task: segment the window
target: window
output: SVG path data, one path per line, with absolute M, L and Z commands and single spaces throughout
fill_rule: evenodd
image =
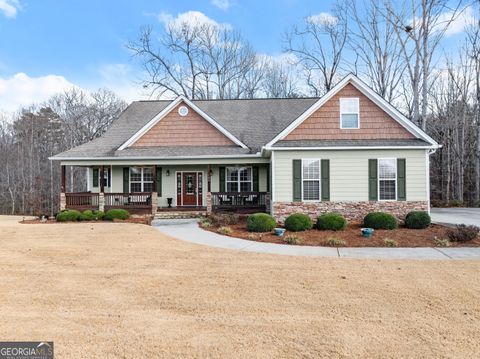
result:
M 340 98 L 340 121 L 341 121 L 340 125 L 341 129 L 356 129 L 360 128 L 359 117 L 359 98 Z
M 153 192 L 153 168 L 149 167 L 130 167 L 130 192 Z
M 302 162 L 302 178 L 303 196 L 303 200 L 320 200 L 320 159 L 303 159 Z
M 111 185 L 111 177 L 110 168 L 104 168 L 104 187 L 110 187 Z
M 379 186 L 378 184 L 379 192 L 379 200 L 396 200 L 397 195 L 396 190 L 397 186 L 396 185 L 397 170 L 396 165 L 396 159 L 378 159 L 378 176 Z
M 226 167 L 226 182 L 227 192 L 248 192 L 252 191 L 252 167 Z

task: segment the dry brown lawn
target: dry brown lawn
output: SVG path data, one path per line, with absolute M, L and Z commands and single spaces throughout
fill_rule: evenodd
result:
M 480 356 L 480 261 L 398 261 L 309 258 L 257 254 L 209 248 L 165 237 L 152 227 L 135 224 L 17 224 L 18 218 L 0 216 L 0 339 L 5 340 L 54 340 L 56 358 L 147 358 L 164 357 L 231 358 L 317 358 L 321 357 L 390 358 L 474 358 Z

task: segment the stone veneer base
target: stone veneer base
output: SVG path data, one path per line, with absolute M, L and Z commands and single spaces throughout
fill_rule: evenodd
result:
M 383 202 L 373 201 L 362 201 L 360 202 L 275 202 L 273 205 L 273 215 L 277 221 L 283 223 L 286 218 L 291 214 L 296 213 L 303 213 L 309 215 L 314 221 L 318 215 L 327 212 L 337 212 L 342 214 L 349 220 L 362 221 L 366 214 L 379 211 L 391 213 L 399 219 L 403 220 L 408 212 L 416 210 L 419 211 L 428 211 L 428 201 L 387 201 Z

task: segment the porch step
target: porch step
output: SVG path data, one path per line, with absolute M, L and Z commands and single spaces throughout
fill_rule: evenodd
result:
M 154 217 L 154 220 L 161 219 L 185 219 L 198 218 L 198 217 L 206 215 L 206 211 L 203 211 L 200 210 L 196 211 L 157 211 L 157 212 Z

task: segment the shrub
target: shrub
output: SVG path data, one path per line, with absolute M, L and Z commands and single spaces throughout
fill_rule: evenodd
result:
M 347 226 L 347 221 L 341 214 L 334 212 L 328 212 L 323 214 L 317 218 L 317 229 L 322 230 L 331 230 L 335 231 L 344 230 Z
M 208 228 L 212 226 L 213 225 L 211 219 L 208 217 L 200 217 L 199 221 L 199 225 L 203 228 Z
M 223 227 L 218 228 L 217 232 L 224 235 L 228 235 L 232 234 L 232 229 L 226 226 L 221 226 Z
M 335 237 L 331 237 L 327 239 L 326 243 L 327 245 L 336 247 L 341 246 L 345 246 L 346 244 L 346 242 L 342 239 Z
M 385 238 L 384 241 L 385 246 L 388 247 L 397 247 L 398 245 L 396 241 L 388 238 Z
M 442 208 L 447 206 L 447 203 L 445 201 L 437 199 L 432 199 L 430 203 L 432 207 L 441 208 Z
M 382 212 L 373 212 L 366 215 L 364 219 L 364 227 L 376 229 L 390 229 L 388 230 L 394 229 L 398 227 L 398 222 L 396 218 L 392 215 L 388 213 Z
M 103 211 L 97 210 L 93 210 L 92 212 L 94 216 L 94 219 L 97 220 L 103 220 L 105 216 L 105 213 Z
M 276 224 L 275 219 L 271 216 L 265 213 L 255 213 L 257 214 L 250 215 L 247 219 L 247 230 L 253 232 L 267 232 L 271 231 L 275 228 Z
M 56 220 L 59 222 L 75 221 L 79 221 L 81 217 L 82 214 L 79 211 L 75 210 L 65 210 L 60 212 L 59 212 L 56 217 Z
M 92 211 L 93 210 L 86 210 L 82 212 L 80 218 L 81 221 L 92 221 L 96 219 Z
M 435 245 L 439 247 L 449 247 L 451 244 L 449 240 L 445 238 L 439 238 L 435 237 L 434 240 Z
M 480 228 L 476 226 L 470 225 L 466 226 L 468 225 L 460 224 L 462 225 L 457 225 L 455 229 L 451 229 L 447 231 L 447 237 L 448 237 L 450 241 L 457 242 L 465 242 L 470 241 L 477 238 L 478 235 L 480 231 Z
M 129 218 L 130 216 L 129 212 L 127 210 L 121 209 L 111 209 L 107 211 L 104 218 L 107 220 L 115 220 L 113 219 L 125 220 Z
M 212 224 L 218 226 L 223 226 L 234 225 L 238 224 L 240 220 L 240 216 L 238 214 L 232 213 L 226 213 L 222 214 L 212 214 L 209 218 Z
M 292 235 L 290 235 L 283 238 L 283 239 L 285 243 L 293 245 L 297 245 L 301 244 L 301 240 L 298 236 Z
M 295 232 L 304 231 L 312 228 L 312 223 L 311 219 L 306 215 L 301 213 L 297 213 L 291 215 L 286 218 L 285 223 L 285 228 L 290 231 Z
M 431 222 L 431 218 L 429 214 L 425 211 L 412 211 L 407 214 L 405 221 L 405 225 L 407 228 L 414 229 L 424 229 L 430 226 Z
M 463 207 L 464 205 L 463 201 L 457 200 L 450 200 L 447 204 L 448 207 Z

